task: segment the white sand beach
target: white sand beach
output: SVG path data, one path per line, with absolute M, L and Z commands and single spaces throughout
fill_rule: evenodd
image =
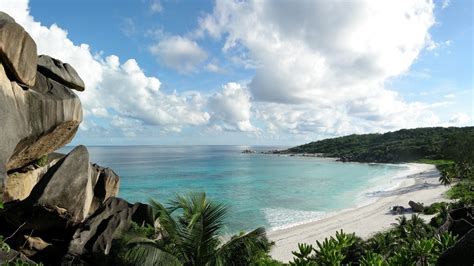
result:
M 359 236 L 365 238 L 376 232 L 390 228 L 392 223 L 396 223 L 396 219 L 400 215 L 392 215 L 389 211 L 392 206 L 399 205 L 403 206 L 407 208 L 410 200 L 417 202 L 422 202 L 426 206 L 434 202 L 443 200 L 443 194 L 448 188 L 438 183 L 439 173 L 434 165 L 420 164 L 406 164 L 411 168 L 406 172 L 406 177 L 396 189 L 380 193 L 377 198 L 373 203 L 359 208 L 342 211 L 339 212 L 320 220 L 285 229 L 274 231 L 268 233 L 270 239 L 276 243 L 271 252 L 271 256 L 276 259 L 285 262 L 292 260 L 293 256 L 291 252 L 297 250 L 297 243 L 306 243 L 315 245 L 316 240 L 322 241 L 326 237 L 334 235 L 336 231 L 342 229 L 346 232 L 354 232 Z

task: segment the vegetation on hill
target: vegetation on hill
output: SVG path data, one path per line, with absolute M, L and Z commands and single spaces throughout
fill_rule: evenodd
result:
M 443 149 L 447 143 L 453 143 L 465 139 L 474 139 L 474 127 L 470 127 L 458 128 L 454 127 L 446 128 L 436 127 L 430 128 L 404 129 L 397 131 L 379 134 L 352 135 L 313 142 L 281 151 L 281 153 L 320 153 L 328 157 L 337 157 L 344 161 L 373 162 L 407 162 L 422 159 L 434 160 L 439 159 L 452 159 L 448 151 Z

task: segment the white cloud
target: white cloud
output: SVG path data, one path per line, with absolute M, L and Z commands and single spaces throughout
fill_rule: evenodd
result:
M 78 72 L 85 83 L 86 91 L 78 93 L 84 108 L 85 120 L 82 130 L 91 130 L 92 126 L 97 125 L 90 119 L 110 116 L 110 113 L 116 114 L 110 122 L 111 126 L 122 128 L 133 128 L 139 131 L 141 126 L 159 126 L 163 130 L 171 129 L 175 131 L 180 130 L 183 126 L 208 124 L 209 114 L 202 110 L 205 101 L 199 93 L 189 92 L 180 94 L 176 93 L 168 94 L 160 91 L 161 82 L 155 77 L 148 77 L 133 58 L 121 63 L 117 56 L 111 55 L 104 58 L 102 55 L 92 53 L 90 47 L 86 44 L 75 45 L 68 37 L 66 31 L 55 24 L 48 27 L 42 25 L 29 15 L 28 1 L 4 0 L 0 3 L 0 9 L 10 14 L 17 22 L 23 26 L 36 42 L 39 54 L 47 54 L 71 64 Z M 134 135 L 128 129 L 127 135 Z
M 165 37 L 157 43 L 149 47 L 150 52 L 157 57 L 158 61 L 161 62 L 168 67 L 172 68 L 182 73 L 187 73 L 196 71 L 197 67 L 207 59 L 207 54 L 196 42 L 185 37 L 174 35 L 176 36 Z
M 211 120 L 215 123 L 219 124 L 222 128 L 232 131 L 238 130 L 247 132 L 256 131 L 256 129 L 250 121 L 251 117 L 251 107 L 250 96 L 247 90 L 242 87 L 241 84 L 231 82 L 223 86 L 222 90 L 211 96 L 208 104 L 211 111 Z
M 457 113 L 450 117 L 449 122 L 448 122 L 450 126 L 465 126 L 472 122 L 472 117 L 464 113 Z
M 122 24 L 120 28 L 120 29 L 125 36 L 130 37 L 136 34 L 137 32 L 136 26 L 134 20 L 131 18 L 123 18 L 122 20 Z
M 442 0 L 442 1 L 441 9 L 445 9 L 445 8 L 449 7 L 450 3 L 450 0 Z
M 428 30 L 434 23 L 433 4 L 425 1 L 356 1 L 348 2 L 314 1 L 286 2 L 260 1 L 217 1 L 214 12 L 201 20 L 201 26 L 212 36 L 225 36 L 225 44 L 223 48 L 226 51 L 243 46 L 248 49 L 252 57 L 262 65 L 249 85 L 256 100 L 287 103 L 293 102 L 317 101 L 324 95 L 333 100 L 341 95 L 355 95 L 354 87 L 366 87 L 362 94 L 391 77 L 397 76 L 407 71 L 418 55 L 431 39 Z M 341 93 L 325 95 L 328 91 Z
M 204 37 L 206 33 L 214 38 L 223 38 L 225 43 L 222 49 L 233 62 L 246 68 L 255 69 L 255 74 L 248 84 L 229 82 L 221 90 L 207 97 L 197 92 L 166 93 L 162 91 L 160 80 L 145 73 L 136 60 L 130 59 L 121 62 L 118 56 L 93 53 L 87 44 L 74 44 L 68 37 L 67 31 L 54 24 L 47 28 L 29 16 L 28 1 L 2 0 L 0 7 L 15 18 L 35 38 L 40 53 L 48 54 L 74 66 L 86 83 L 86 90 L 78 94 L 84 106 L 86 117 L 81 129 L 98 135 L 113 134 L 115 128 L 125 136 L 134 137 L 150 127 L 158 126 L 161 132 L 180 132 L 185 126 L 202 126 L 206 129 L 260 133 L 264 130 L 278 137 L 288 133 L 302 138 L 393 130 L 397 128 L 440 125 L 458 125 L 472 123 L 472 118 L 464 114 L 457 114 L 444 124 L 431 110 L 447 103 L 428 104 L 404 101 L 396 92 L 385 88 L 385 82 L 408 72 L 422 50 L 438 44 L 431 39 L 428 30 L 434 24 L 433 5 L 430 1 L 318 1 L 279 2 L 269 1 L 217 1 L 213 13 L 202 18 L 196 36 Z M 158 38 L 158 42 L 150 47 L 150 51 L 161 63 L 182 73 L 196 72 L 200 66 L 211 72 L 222 72 L 217 60 L 209 60 L 206 51 L 190 38 L 179 36 L 168 36 L 159 30 L 151 34 Z M 111 129 L 96 121 L 108 121 Z M 450 46 L 450 42 L 443 42 L 438 45 Z
M 156 1 L 152 1 L 150 5 L 150 9 L 151 13 L 161 13 L 163 11 L 163 7 L 160 1 L 154 0 Z
M 426 125 L 439 121 L 424 103 L 406 103 L 396 92 L 385 89 L 384 84 L 392 78 L 406 73 L 422 51 L 435 44 L 428 31 L 435 22 L 433 11 L 435 5 L 430 1 L 306 1 L 290 2 L 250 1 L 217 1 L 213 13 L 205 16 L 200 21 L 199 35 L 208 34 L 212 38 L 224 38 L 223 52 L 240 55 L 242 61 L 253 61 L 256 73 L 248 86 L 255 100 L 254 107 L 270 129 L 284 128 L 296 132 L 357 132 L 361 130 L 369 131 Z
M 454 99 L 456 96 L 456 95 L 451 93 L 451 94 L 444 95 L 444 98 L 450 99 Z

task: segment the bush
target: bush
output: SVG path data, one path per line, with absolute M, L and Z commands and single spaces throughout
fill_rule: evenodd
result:
M 451 188 L 447 193 L 447 196 L 451 199 L 457 199 L 461 201 L 466 205 L 473 205 L 474 203 L 474 181 L 472 180 L 462 180 Z
M 425 208 L 424 207 L 423 214 L 428 215 L 436 214 L 437 213 L 444 209 L 446 209 L 448 205 L 448 203 L 444 202 L 436 202 Z
M 34 162 L 35 165 L 39 167 L 45 166 L 48 162 L 48 155 L 44 155 L 42 156 L 36 160 Z

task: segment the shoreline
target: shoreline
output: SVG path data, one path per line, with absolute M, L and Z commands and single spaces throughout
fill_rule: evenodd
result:
M 334 235 L 336 231 L 343 229 L 347 233 L 355 232 L 359 237 L 366 238 L 376 232 L 385 230 L 390 228 L 391 224 L 396 222 L 396 218 L 402 215 L 392 215 L 389 211 L 392 206 L 399 205 L 408 207 L 408 201 L 422 202 L 426 207 L 434 202 L 443 200 L 442 194 L 450 188 L 442 185 L 438 183 L 439 173 L 435 166 L 426 164 L 409 163 L 405 165 L 411 167 L 403 173 L 392 178 L 401 180 L 399 184 L 395 188 L 385 191 L 380 191 L 374 196 L 374 200 L 360 206 L 354 208 L 341 210 L 331 213 L 319 220 L 297 225 L 287 228 L 269 231 L 268 238 L 276 243 L 270 253 L 272 257 L 283 262 L 287 262 L 293 259 L 292 251 L 297 251 L 297 243 L 306 243 L 315 246 L 316 240 L 321 241 L 325 238 Z M 432 216 L 420 215 L 424 217 L 430 218 Z

